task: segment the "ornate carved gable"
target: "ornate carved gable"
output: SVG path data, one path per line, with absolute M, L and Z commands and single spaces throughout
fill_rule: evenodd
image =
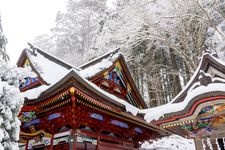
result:
M 127 65 L 123 56 L 123 55 L 120 54 L 117 58 L 118 59 L 115 59 L 110 67 L 104 69 L 98 73 L 88 79 L 94 83 L 101 88 L 110 93 L 118 97 L 123 99 L 133 105 L 139 108 L 147 108 L 147 107 L 138 90 L 130 73 Z
M 24 68 L 29 67 L 31 68 L 32 72 L 34 72 L 35 76 L 31 77 L 31 76 L 26 77 L 23 79 L 19 81 L 19 87 L 21 92 L 23 92 L 30 89 L 34 88 L 38 86 L 40 86 L 40 85 L 45 83 L 43 79 L 40 76 L 38 72 L 33 65 L 30 60 L 27 54 L 27 50 L 23 50 L 23 51 L 17 63 L 17 66 L 20 67 Z

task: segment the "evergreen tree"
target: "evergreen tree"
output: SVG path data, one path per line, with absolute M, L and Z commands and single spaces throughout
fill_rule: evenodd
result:
M 21 107 L 23 103 L 23 99 L 20 95 L 20 92 L 18 87 L 19 81 L 19 79 L 21 79 L 26 75 L 26 71 L 18 68 L 9 66 L 8 61 L 9 59 L 7 54 L 6 53 L 6 42 L 7 42 L 6 38 L 3 34 L 1 26 L 1 21 L 0 24 L 0 150 L 18 150 L 19 133 L 20 129 L 20 122 L 17 116 L 18 116 Z

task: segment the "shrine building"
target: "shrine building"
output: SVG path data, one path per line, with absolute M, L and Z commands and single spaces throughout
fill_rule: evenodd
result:
M 170 134 L 166 129 L 173 130 L 166 124 L 175 124 L 164 119 L 159 121 L 154 124 L 148 123 L 144 120 L 144 114 L 138 114 L 140 109 L 146 109 L 147 107 L 138 90 L 131 76 L 123 55 L 119 53 L 117 49 L 78 67 L 76 67 L 40 49 L 31 46 L 23 51 L 17 63 L 18 67 L 30 67 L 34 74 L 20 81 L 20 90 L 25 100 L 19 116 L 21 121 L 20 142 L 20 148 L 27 150 L 84 150 L 123 150 L 134 150 L 138 149 L 143 141 L 160 137 Z M 195 114 L 200 115 L 199 111 L 209 107 L 220 106 L 224 96 L 219 91 L 218 94 L 214 94 L 208 98 L 201 98 L 205 105 L 197 105 L 197 110 L 190 114 Z M 217 64 L 211 66 L 212 59 L 210 57 L 208 64 L 211 68 L 204 66 L 206 72 L 208 70 L 217 73 L 213 75 L 220 77 L 224 70 L 223 66 L 218 69 Z M 178 126 L 173 127 L 175 131 L 181 130 L 183 135 L 187 130 Z M 184 125 L 189 125 L 193 120 L 197 123 L 193 115 L 189 118 L 184 118 L 190 122 Z M 216 102 L 208 104 L 209 99 Z M 180 102 L 183 97 L 179 98 L 176 102 Z M 193 99 L 193 108 L 196 106 Z M 174 122 L 179 122 L 175 118 Z M 192 81 L 197 81 L 197 77 L 196 79 Z M 189 112 L 183 111 L 189 114 Z
M 167 104 L 157 107 L 143 110 L 139 111 L 140 114 L 144 114 L 147 121 L 159 126 L 173 133 L 190 139 L 194 139 L 195 141 L 196 150 L 206 150 L 210 149 L 217 150 L 225 150 L 225 62 L 219 59 L 216 54 L 211 54 L 207 51 L 200 60 L 198 67 L 188 83 L 184 88 L 172 101 Z

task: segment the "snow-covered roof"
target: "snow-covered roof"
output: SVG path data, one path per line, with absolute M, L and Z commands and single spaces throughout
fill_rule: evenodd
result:
M 83 85 L 85 85 L 85 89 L 86 88 L 91 91 L 98 95 L 99 95 L 112 102 L 118 105 L 123 106 L 125 107 L 126 111 L 130 112 L 134 115 L 138 115 L 137 114 L 139 110 L 139 109 L 125 101 L 124 100 L 117 97 L 103 90 L 99 87 L 97 86 L 93 83 L 88 80 L 79 73 L 80 72 L 74 69 L 72 69 L 66 72 L 68 73 L 60 80 L 55 84 L 64 84 L 62 83 L 67 82 L 67 79 L 71 78 L 71 77 L 77 80 Z M 48 91 L 50 91 L 54 89 L 54 87 L 60 86 L 58 85 L 53 85 L 47 89 L 46 88 L 47 95 Z M 61 83 L 59 82 L 64 81 Z
M 115 58 L 117 58 L 119 53 L 115 54 L 117 55 L 110 56 L 107 58 L 101 59 L 101 61 L 99 61 L 99 62 L 88 66 L 88 67 L 81 70 L 80 71 L 81 76 L 86 77 L 84 78 L 89 78 L 95 75 L 105 69 L 108 68 L 113 65 L 113 60 L 114 62 Z
M 39 95 L 44 91 L 50 87 L 47 85 L 42 85 L 40 86 L 39 86 L 35 88 L 28 90 L 24 92 L 21 92 L 22 97 L 26 98 L 27 99 L 34 99 L 38 98 Z
M 133 115 L 140 114 L 145 114 L 145 119 L 149 122 L 153 120 L 157 120 L 167 114 L 180 111 L 185 109 L 191 100 L 197 96 L 202 94 L 216 91 L 225 92 L 225 83 L 212 83 L 206 86 L 201 85 L 196 88 L 192 88 L 199 83 L 199 73 L 203 68 L 203 71 L 207 72 L 208 67 L 204 67 L 206 64 L 206 59 L 209 59 L 221 66 L 225 66 L 225 63 L 212 55 L 207 53 L 203 55 L 198 67 L 188 83 L 180 93 L 172 100 L 167 104 L 158 107 L 147 109 L 143 109 L 141 110 L 131 105 L 125 101 L 101 89 L 91 82 L 86 79 L 91 77 L 105 69 L 110 67 L 118 56 L 118 54 L 112 53 L 108 54 L 103 57 L 95 59 L 95 60 L 85 64 L 78 69 L 69 64 L 67 68 L 59 63 L 52 61 L 52 57 L 58 61 L 62 61 L 60 59 L 53 57 L 55 56 L 50 56 L 51 59 L 49 59 L 49 54 L 47 54 L 48 58 L 43 51 L 36 51 L 34 55 L 33 51 L 27 50 L 27 54 L 31 62 L 39 73 L 42 78 L 49 84 L 47 85 L 43 85 L 33 89 L 23 92 L 23 96 L 29 99 L 35 99 L 39 97 L 43 92 L 48 90 L 61 80 L 70 74 L 74 74 L 76 78 L 80 80 L 86 86 L 92 90 L 96 93 L 100 93 L 108 99 L 109 99 L 116 103 L 125 107 L 127 111 L 131 112 Z
M 166 119 L 163 117 L 167 114 L 178 112 L 184 110 L 190 102 L 192 100 L 198 96 L 208 93 L 223 92 L 224 92 L 225 95 L 225 80 L 221 78 L 216 77 L 212 77 L 212 82 L 207 85 L 201 85 L 199 80 L 201 77 L 201 73 L 199 72 L 207 72 L 209 67 L 205 67 L 212 64 L 209 63 L 212 63 L 218 67 L 224 67 L 225 69 L 225 62 L 224 62 L 210 54 L 208 53 L 204 53 L 202 57 L 197 69 L 187 84 L 181 92 L 172 100 L 168 103 L 167 104 L 152 108 L 140 110 L 139 113 L 144 114 L 145 114 L 145 117 L 144 117 L 147 122 L 149 122 L 153 120 L 157 120 L 161 118 L 162 116 L 162 119 Z M 211 62 L 207 61 L 206 60 L 206 59 L 211 60 Z M 209 76 L 209 74 L 206 75 Z M 217 82 L 220 81 L 220 83 Z
M 22 96 L 27 98 L 30 99 L 35 99 L 39 97 L 44 91 L 46 91 L 52 87 L 58 82 L 67 76 L 72 73 L 76 75 L 76 79 L 78 79 L 82 81 L 86 86 L 95 90 L 95 92 L 103 94 L 108 99 L 110 99 L 115 102 L 125 107 L 127 111 L 131 112 L 134 115 L 136 115 L 139 109 L 133 106 L 127 102 L 101 89 L 94 84 L 87 80 L 86 78 L 90 77 L 103 70 L 113 65 L 113 61 L 119 56 L 118 52 L 115 56 L 115 51 L 103 55 L 100 60 L 100 57 L 82 66 L 89 66 L 81 70 L 79 70 L 72 65 L 66 64 L 68 66 L 66 67 L 60 63 L 63 61 L 54 56 L 38 49 L 37 50 L 33 52 L 32 50 L 26 49 L 27 56 L 33 66 L 39 74 L 43 80 L 48 84 L 46 85 L 42 85 L 38 87 L 22 92 Z M 58 61 L 60 62 L 56 62 L 56 60 Z
M 105 54 L 90 61 L 78 67 L 80 69 L 80 73 L 83 77 L 88 78 L 89 78 L 95 75 L 105 69 L 108 68 L 113 65 L 113 62 L 122 54 L 118 52 L 119 50 L 120 49 L 115 49 L 117 50 L 114 50 Z
M 161 117 L 162 117 L 166 114 L 172 113 L 184 110 L 190 102 L 192 100 L 196 97 L 203 94 L 217 92 L 224 92 L 225 95 L 225 83 L 212 83 L 206 86 L 202 85 L 194 89 L 189 92 L 188 93 L 184 101 L 177 103 L 168 103 L 164 105 L 162 105 L 158 107 L 148 109 L 144 110 L 140 110 L 139 112 L 141 113 L 145 113 L 145 115 L 144 119 L 148 122 L 149 122 L 153 120 L 157 120 Z
M 40 78 L 44 80 L 47 84 L 44 84 L 35 88 L 31 89 L 21 93 L 23 97 L 25 97 L 29 99 L 33 99 L 37 98 L 40 94 L 54 84 L 59 80 L 66 75 L 66 74 L 71 68 L 75 68 L 75 67 L 54 56 L 50 54 L 39 49 L 37 49 L 34 51 L 30 49 L 25 49 L 24 51 L 26 54 L 29 60 L 32 65 L 33 69 L 36 71 Z
M 23 96 L 29 99 L 33 99 L 37 98 L 40 94 L 51 86 L 53 85 L 61 79 L 67 74 L 70 69 L 74 69 L 81 72 L 79 73 L 82 77 L 87 78 L 93 76 L 104 69 L 105 69 L 113 65 L 113 61 L 119 56 L 118 49 L 110 52 L 87 63 L 81 66 L 82 70 L 78 69 L 72 65 L 64 61 L 59 58 L 37 48 L 32 47 L 34 48 L 32 49 L 25 49 L 26 54 L 31 63 L 36 71 L 37 71 L 39 76 L 48 84 L 46 85 L 42 85 L 38 87 L 28 90 L 22 93 Z
M 107 53 L 96 58 L 90 61 L 79 66 L 78 68 L 82 70 L 86 68 L 90 68 L 89 67 L 94 65 L 100 62 L 104 59 L 111 60 L 112 62 L 114 57 L 115 59 L 115 55 L 118 56 L 118 53 L 120 49 L 118 49 L 120 48 L 116 49 Z
M 37 54 L 32 54 L 34 53 L 28 50 L 27 51 L 27 52 L 29 59 L 34 66 L 35 68 L 39 73 L 42 78 L 43 79 L 48 83 L 46 84 L 50 84 L 50 85 L 55 83 L 61 78 L 68 72 L 68 69 L 56 63 L 55 63 L 42 54 L 38 51 L 34 52 Z

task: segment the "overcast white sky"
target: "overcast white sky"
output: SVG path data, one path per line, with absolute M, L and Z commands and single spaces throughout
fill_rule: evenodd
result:
M 7 51 L 10 57 L 11 64 L 15 64 L 18 59 L 21 52 L 27 45 L 28 42 L 33 40 L 36 36 L 48 33 L 50 28 L 54 26 L 55 18 L 58 10 L 65 10 L 67 0 L 0 0 L 0 12 L 2 19 L 3 32 L 7 37 L 8 40 Z

